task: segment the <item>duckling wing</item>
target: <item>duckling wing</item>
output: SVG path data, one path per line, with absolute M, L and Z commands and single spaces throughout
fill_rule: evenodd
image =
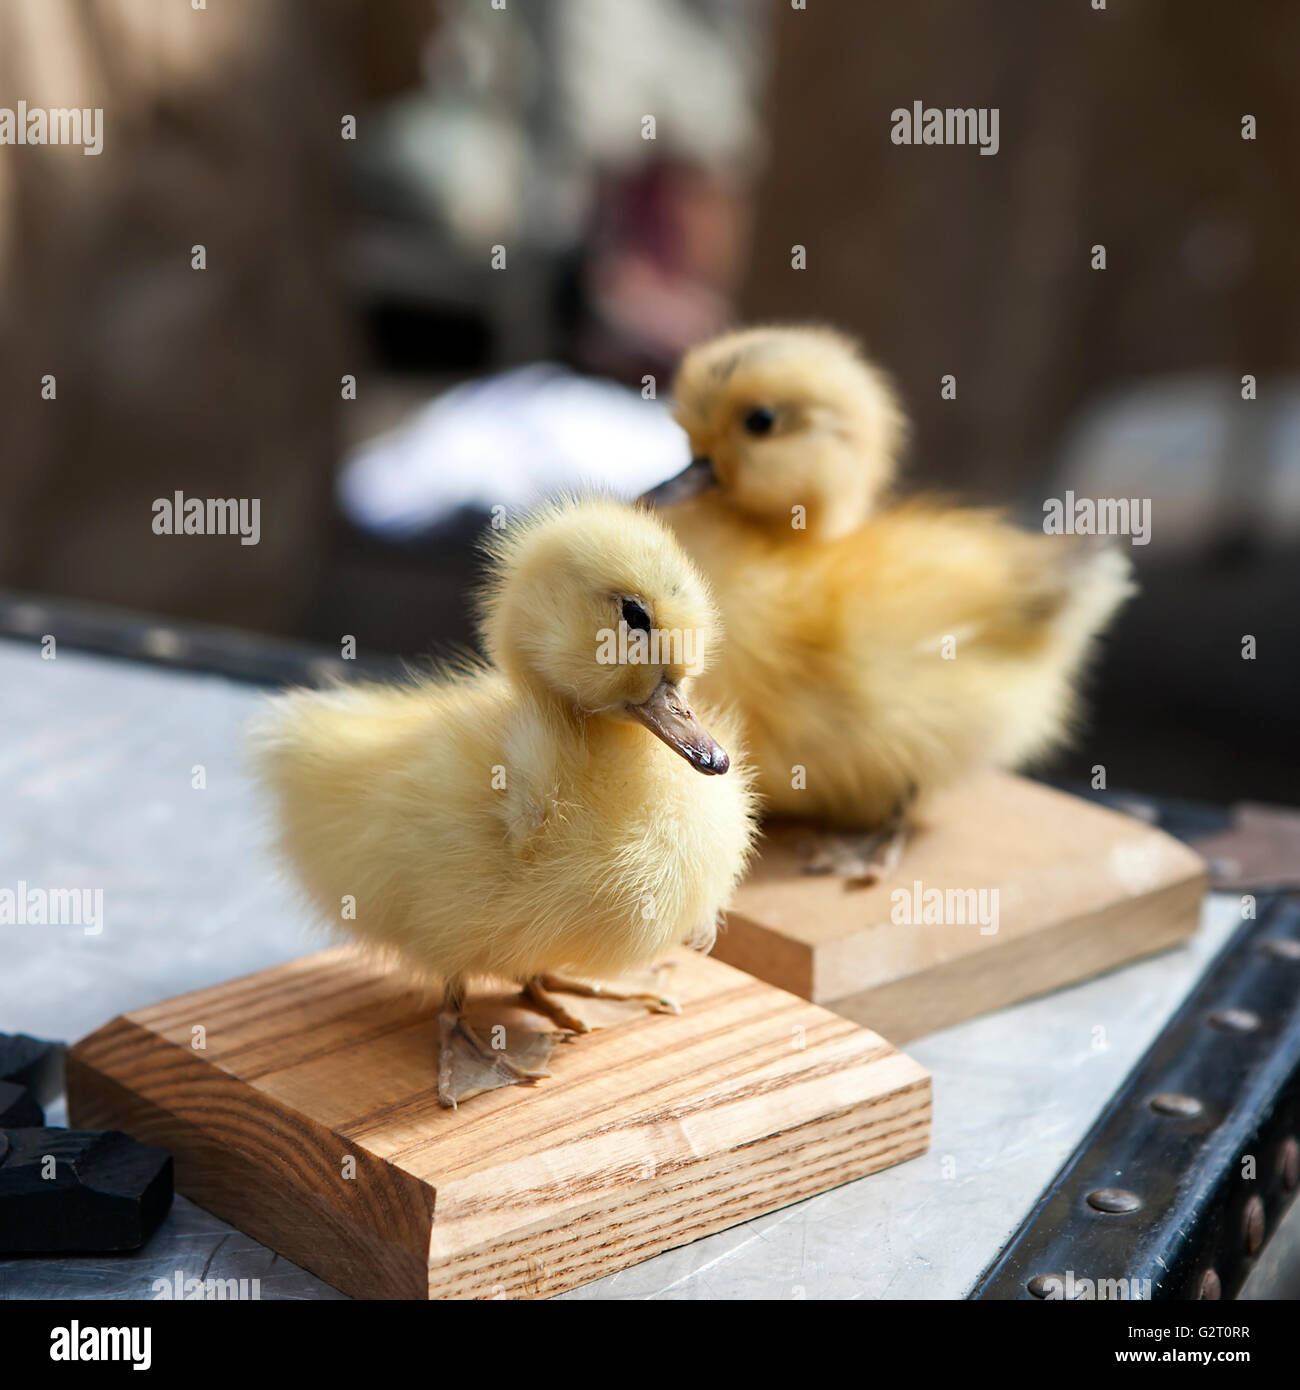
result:
M 461 951 L 458 941 L 470 932 L 497 883 L 507 834 L 500 817 L 510 772 L 499 734 L 510 699 L 502 681 L 492 674 L 469 674 L 399 687 L 368 686 L 297 692 L 275 699 L 252 733 L 259 775 L 273 802 L 279 848 L 325 920 L 359 938 L 420 953 L 438 973 L 450 972 Z
M 1128 560 L 1119 552 L 1022 531 L 1004 522 L 996 512 L 913 504 L 879 516 L 848 543 L 833 570 L 853 592 L 840 598 L 846 615 L 845 639 L 862 674 L 870 718 L 907 746 L 931 750 L 930 765 L 938 775 L 946 764 L 956 775 L 978 762 L 1012 767 L 1052 747 L 1067 731 L 1074 717 L 1077 682 L 1095 639 L 1132 590 Z

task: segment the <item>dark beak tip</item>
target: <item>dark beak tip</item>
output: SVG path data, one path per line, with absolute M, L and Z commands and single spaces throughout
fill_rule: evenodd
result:
M 730 762 L 728 754 L 718 746 L 710 750 L 701 750 L 698 756 L 694 761 L 698 770 L 709 775 L 723 775 L 729 770 Z
M 665 674 L 649 698 L 642 703 L 626 707 L 629 713 L 698 772 L 707 775 L 725 774 L 730 766 L 729 755 L 707 732 L 674 685 Z

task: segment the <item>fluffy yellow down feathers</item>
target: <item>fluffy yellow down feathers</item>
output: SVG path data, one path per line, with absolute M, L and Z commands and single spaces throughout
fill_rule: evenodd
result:
M 992 512 L 925 500 L 889 505 L 883 500 L 894 475 L 903 418 L 886 381 L 841 335 L 818 328 L 760 328 L 727 335 L 688 352 L 674 384 L 679 420 L 690 438 L 694 461 L 685 473 L 650 494 L 710 581 L 727 627 L 726 660 L 699 685 L 702 695 L 740 710 L 765 809 L 859 829 L 882 825 L 911 798 L 986 766 L 1015 767 L 1048 751 L 1067 735 L 1077 712 L 1076 686 L 1094 640 L 1132 589 L 1128 562 L 1118 551 L 1020 531 Z
M 566 970 L 591 980 L 615 976 L 683 941 L 711 944 L 717 918 L 743 873 L 753 834 L 751 793 L 732 718 L 713 710 L 696 719 L 686 702 L 692 671 L 668 649 L 654 662 L 600 660 L 610 633 L 646 622 L 667 632 L 693 633 L 698 667 L 710 657 L 716 615 L 706 587 L 661 523 L 647 515 L 609 502 L 561 504 L 506 527 L 494 544 L 493 572 L 482 609 L 489 662 L 396 687 L 371 685 L 275 698 L 257 732 L 260 767 L 276 804 L 283 848 L 324 917 L 459 991 L 475 976 L 521 981 Z M 342 920 L 343 899 L 355 900 L 355 920 Z M 723 754 L 704 724 L 733 756 L 729 772 Z

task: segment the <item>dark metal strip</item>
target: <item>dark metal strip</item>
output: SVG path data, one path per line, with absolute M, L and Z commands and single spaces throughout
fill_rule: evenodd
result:
M 1300 1186 L 1300 902 L 1293 898 L 1260 899 L 1260 919 L 1244 922 L 1114 1097 L 1108 1107 L 969 1297 L 973 1299 L 1099 1298 L 1234 1298 Z
M 386 678 L 399 676 L 405 668 L 397 657 L 342 659 L 337 651 L 297 641 L 265 637 L 235 629 L 136 613 L 101 605 L 0 590 L 0 636 L 41 642 L 50 634 L 59 646 L 120 657 L 177 669 L 220 674 L 236 680 L 265 685 L 317 685 L 330 680 L 361 677 Z

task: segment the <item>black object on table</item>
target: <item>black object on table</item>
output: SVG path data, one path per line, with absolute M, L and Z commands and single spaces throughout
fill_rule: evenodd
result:
M 0 1080 L 0 1132 L 12 1128 L 40 1127 L 44 1125 L 45 1119 L 43 1111 L 32 1092 L 26 1087 L 12 1082 Z
M 173 1194 L 173 1162 L 165 1151 L 139 1143 L 121 1131 L 94 1132 L 34 1127 L 0 1130 L 0 1252 L 12 1254 L 133 1250 L 143 1245 L 169 1211 Z
M 63 1057 L 65 1049 L 62 1043 L 45 1041 L 22 1034 L 0 1034 L 0 1082 L 8 1082 L 26 1088 L 38 1103 L 46 1106 L 61 1094 L 63 1086 Z

